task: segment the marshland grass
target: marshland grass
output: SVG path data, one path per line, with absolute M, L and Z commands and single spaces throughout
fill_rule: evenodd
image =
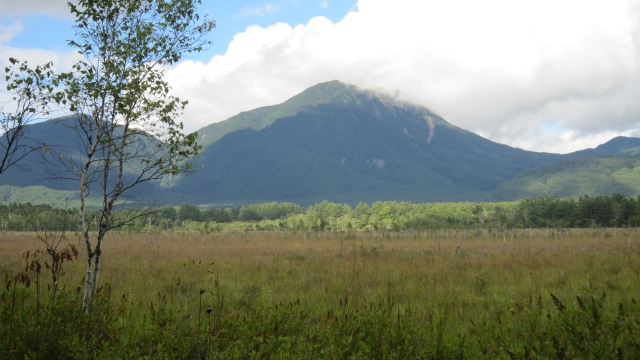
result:
M 36 331 L 41 345 L 33 349 L 17 337 L 47 326 L 19 316 L 35 309 L 35 285 L 18 284 L 23 298 L 15 301 L 16 286 L 5 286 L 2 295 L 3 333 L 2 358 L 48 357 L 66 346 L 78 346 L 77 357 L 112 358 L 553 358 L 635 358 L 640 351 L 640 230 L 633 229 L 604 229 L 444 230 L 400 233 L 366 232 L 343 233 L 331 232 L 309 233 L 279 232 L 111 234 L 106 241 L 100 282 L 107 285 L 95 318 L 69 315 L 80 311 L 81 299 L 75 290 L 82 285 L 83 265 L 82 245 L 73 234 L 67 234 L 67 241 L 79 246 L 81 253 L 76 261 L 65 264 L 62 299 L 51 308 L 49 323 L 82 322 L 81 330 L 66 329 L 59 338 L 45 339 L 44 331 Z M 23 253 L 41 247 L 32 233 L 1 233 L 0 272 L 8 281 L 24 268 Z M 50 299 L 43 274 L 38 299 Z M 11 320 L 13 340 L 8 338 L 7 320 Z M 47 301 L 39 300 L 44 315 Z M 80 346 L 89 339 L 92 347 Z

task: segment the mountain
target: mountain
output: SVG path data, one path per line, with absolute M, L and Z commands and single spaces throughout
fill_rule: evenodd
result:
M 383 95 L 334 81 L 311 87 L 281 104 L 246 111 L 219 123 L 212 124 L 199 130 L 199 143 L 203 145 L 202 155 L 194 160 L 196 171 L 137 188 L 141 199 L 148 201 L 152 195 L 163 199 L 165 203 L 188 203 L 204 205 L 231 205 L 270 201 L 287 201 L 305 205 L 326 200 L 353 204 L 383 200 L 422 202 L 437 201 L 477 201 L 542 196 L 574 196 L 610 193 L 639 194 L 638 161 L 640 154 L 640 138 L 616 138 L 598 147 L 564 155 L 526 151 L 493 142 L 449 123 L 429 109 L 404 103 Z M 13 187 L 41 186 L 58 191 L 75 191 L 77 183 L 50 178 L 51 166 L 46 166 L 34 155 L 28 158 L 23 167 L 0 175 L 0 201 L 16 201 L 15 196 L 26 196 L 24 191 L 14 191 Z M 64 144 L 50 147 L 50 154 L 73 158 L 82 145 L 67 123 L 74 118 L 66 118 L 30 125 L 29 134 L 35 144 Z M 47 198 L 58 198 L 63 195 L 47 192 Z M 45 194 L 40 187 L 32 190 Z
M 611 195 L 617 193 L 628 196 L 640 194 L 640 139 L 628 137 L 617 137 L 593 149 L 583 150 L 567 155 L 565 160 L 541 166 L 518 176 L 502 184 L 492 195 L 492 199 L 499 200 L 514 200 L 527 197 L 537 197 L 548 196 L 560 198 L 577 197 L 584 195 Z
M 382 95 L 366 91 L 335 81 L 314 86 L 280 105 L 261 108 L 239 114 L 221 123 L 211 125 L 200 130 L 200 141 L 205 147 L 201 157 L 195 164 L 203 166 L 194 174 L 179 178 L 172 189 L 186 202 L 232 203 L 276 200 L 309 203 L 325 200 L 352 203 L 377 200 L 438 201 L 483 200 L 502 183 L 534 167 L 560 159 L 561 155 L 530 152 L 495 143 L 452 125 L 428 109 L 399 102 Z
M 60 119 L 31 124 L 26 127 L 24 139 L 26 144 L 30 147 L 43 147 L 43 151 L 36 151 L 29 154 L 17 166 L 11 167 L 0 175 L 0 185 L 11 185 L 21 187 L 40 185 L 56 190 L 76 190 L 77 186 L 68 181 L 63 181 L 59 179 L 53 179 L 51 172 L 56 172 L 59 170 L 54 168 L 49 171 L 52 165 L 45 160 L 45 156 L 54 153 L 76 153 L 80 149 L 76 149 L 79 145 L 77 140 L 69 126 L 73 118 L 60 118 Z M 47 148 L 51 143 L 60 144 L 66 144 L 57 146 L 53 148 Z
M 586 149 L 569 154 L 569 158 L 589 158 L 609 156 L 627 155 L 628 156 L 640 156 L 640 138 L 619 136 L 614 138 L 607 142 L 592 149 Z
M 28 125 L 25 131 L 25 142 L 31 147 L 40 149 L 32 152 L 23 159 L 18 166 L 11 167 L 0 175 L 0 201 L 16 201 L 17 197 L 31 200 L 41 197 L 43 202 L 50 201 L 58 203 L 60 199 L 77 199 L 80 177 L 74 169 L 78 169 L 82 164 L 85 144 L 81 141 L 77 128 L 78 117 L 70 116 Z M 148 153 L 156 148 L 157 140 L 142 136 L 134 141 L 129 151 L 137 153 Z M 131 194 L 147 201 L 160 190 L 160 181 L 141 184 L 136 190 L 136 194 Z M 125 166 L 124 181 L 133 179 L 141 163 L 132 162 Z M 24 188 L 29 187 L 30 191 L 12 189 L 12 187 Z M 94 178 L 99 172 L 97 167 L 93 174 Z M 98 196 L 97 191 L 91 195 Z

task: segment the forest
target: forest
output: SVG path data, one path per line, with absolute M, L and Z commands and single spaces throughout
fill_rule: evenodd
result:
M 122 209 L 115 215 L 127 220 L 121 230 L 133 232 L 149 232 L 174 230 L 183 231 L 209 232 L 230 230 L 297 231 L 336 231 L 419 230 L 453 228 L 578 228 L 601 227 L 637 227 L 640 223 L 640 197 L 628 197 L 616 194 L 611 196 L 585 196 L 575 199 L 558 199 L 549 197 L 525 199 L 516 202 L 482 203 L 463 202 L 455 203 L 419 203 L 384 201 L 370 204 L 361 203 L 354 207 L 349 205 L 324 201 L 305 208 L 293 203 L 273 202 L 222 208 L 206 208 L 193 205 L 167 206 L 141 209 Z M 77 231 L 77 210 L 57 208 L 47 205 L 9 203 L 0 205 L 0 231 Z M 89 211 L 87 217 L 96 215 Z

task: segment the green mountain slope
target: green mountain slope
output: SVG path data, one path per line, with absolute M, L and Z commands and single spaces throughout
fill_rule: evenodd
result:
M 324 104 L 357 104 L 358 100 L 358 95 L 370 94 L 370 96 L 376 96 L 372 93 L 357 89 L 355 86 L 344 84 L 338 81 L 332 81 L 311 87 L 300 94 L 278 105 L 262 107 L 250 111 L 246 111 L 232 117 L 225 121 L 206 126 L 198 130 L 199 138 L 198 143 L 205 147 L 218 140 L 225 135 L 239 130 L 246 129 L 261 130 L 273 124 L 276 120 L 288 117 L 293 116 L 302 111 L 313 111 L 314 107 Z
M 206 146 L 198 164 L 203 166 L 196 174 L 180 178 L 173 188 L 184 201 L 219 203 L 280 200 L 307 203 L 325 200 L 348 202 L 383 200 L 438 201 L 482 200 L 503 182 L 537 166 L 558 159 L 560 155 L 529 152 L 495 143 L 451 125 L 428 109 L 409 105 L 334 81 L 312 87 L 282 104 L 242 113 L 222 123 L 209 126 L 199 132 Z
M 12 167 L 0 175 L 0 184 L 5 194 L 4 198 L 11 198 L 14 202 L 17 196 L 23 197 L 31 202 L 41 203 L 35 199 L 41 199 L 44 203 L 58 199 L 68 199 L 77 193 L 79 185 L 79 175 L 72 170 L 81 167 L 83 150 L 86 144 L 83 144 L 75 126 L 76 117 L 65 117 L 29 125 L 26 130 L 25 137 L 30 145 L 40 149 L 33 152 L 23 159 L 19 166 Z M 144 183 L 135 188 L 135 192 L 127 195 L 149 202 L 160 189 L 160 181 Z M 147 151 L 155 148 L 157 142 L 142 137 L 134 142 L 137 151 Z M 125 169 L 125 181 L 132 179 L 142 165 L 141 161 L 128 163 Z M 99 176 L 97 171 L 93 176 Z M 23 188 L 18 190 L 13 188 Z M 52 191 L 43 191 L 47 189 Z
M 640 194 L 640 155 L 620 155 L 591 158 L 572 159 L 539 167 L 501 185 L 494 194 L 493 198 L 497 200 L 510 200 L 528 197 L 537 197 L 548 196 L 560 198 L 577 197 L 584 195 L 611 195 L 617 193 L 630 196 Z
M 640 155 L 640 139 L 638 138 L 619 136 L 593 149 L 587 149 L 575 152 L 567 156 L 570 158 L 595 158 L 599 157 L 623 155 L 630 156 L 636 156 Z
M 617 137 L 593 149 L 586 149 L 565 155 L 561 160 L 526 172 L 503 184 L 496 190 L 491 198 L 497 200 L 511 200 L 525 198 L 548 196 L 555 197 L 578 197 L 582 195 L 611 195 L 617 193 L 625 195 L 640 195 L 640 139 L 629 137 Z
M 243 112 L 225 121 L 207 126 L 199 131 L 203 151 L 200 158 L 194 160 L 197 169 L 194 173 L 165 179 L 136 188 L 133 194 L 139 201 L 222 205 L 275 201 L 297 202 L 304 205 L 325 200 L 354 204 L 382 200 L 422 202 L 437 201 L 475 201 L 543 196 L 571 196 L 622 193 L 628 195 L 639 194 L 638 161 L 640 154 L 640 138 L 616 138 L 596 148 L 565 155 L 531 152 L 496 143 L 454 126 L 426 108 L 399 102 L 385 96 L 336 81 L 315 85 L 281 104 Z M 70 125 L 74 118 L 64 118 L 31 125 L 28 134 L 34 144 L 49 144 L 47 151 L 31 154 L 22 165 L 0 175 L 0 201 L 36 200 L 55 201 L 72 198 L 78 182 L 63 179 L 66 169 L 55 161 L 43 162 L 43 157 L 73 159 L 81 152 L 83 145 Z M 137 164 L 131 163 L 132 174 Z

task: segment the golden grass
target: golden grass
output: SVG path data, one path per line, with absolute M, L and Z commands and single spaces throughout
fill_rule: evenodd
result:
M 86 339 L 82 329 L 89 329 L 106 347 L 89 344 L 75 358 L 87 358 L 99 353 L 98 358 L 154 358 L 156 354 L 194 359 L 208 353 L 224 358 L 275 357 L 279 354 L 289 358 L 371 358 L 373 353 L 378 358 L 513 358 L 614 358 L 639 358 L 640 233 L 637 229 L 507 230 L 486 229 L 391 233 L 311 233 L 277 232 L 110 234 L 105 242 L 100 283 L 111 285 L 93 317 L 78 316 L 84 270 L 83 245 L 75 234 L 68 234 L 66 241 L 79 247 L 79 259 L 66 264 L 59 297 L 48 321 L 32 320 L 33 309 L 45 309 L 47 275 L 38 277 L 37 290 L 8 285 L 2 296 L 6 339 L 0 347 L 7 354 L 18 348 L 26 354 L 67 354 L 65 344 Z M 31 233 L 0 233 L 0 274 L 10 280 L 25 266 L 21 253 L 44 248 Z M 35 332 L 44 341 L 39 329 L 50 324 L 63 335 L 46 340 L 50 348 L 29 345 Z
M 463 230 L 393 233 L 296 233 L 292 232 L 200 233 L 108 234 L 103 251 L 101 284 L 111 283 L 116 300 L 123 294 L 142 304 L 152 302 L 159 294 L 168 294 L 175 301 L 195 302 L 201 289 L 207 291 L 204 300 L 210 302 L 216 291 L 235 301 L 251 306 L 275 304 L 299 299 L 321 312 L 344 299 L 362 303 L 392 298 L 394 303 L 402 307 L 430 305 L 457 311 L 460 306 L 472 309 L 484 306 L 499 306 L 531 296 L 554 294 L 571 296 L 586 292 L 606 292 L 614 298 L 640 298 L 640 233 L 635 229 L 579 229 L 563 231 L 526 229 L 509 231 Z M 1 233 L 0 238 L 0 271 L 10 276 L 24 266 L 21 253 L 43 247 L 32 233 Z M 77 245 L 82 254 L 74 263 L 68 264 L 64 282 L 68 286 L 81 286 L 84 267 L 84 247 L 75 234 L 69 234 L 67 240 Z

